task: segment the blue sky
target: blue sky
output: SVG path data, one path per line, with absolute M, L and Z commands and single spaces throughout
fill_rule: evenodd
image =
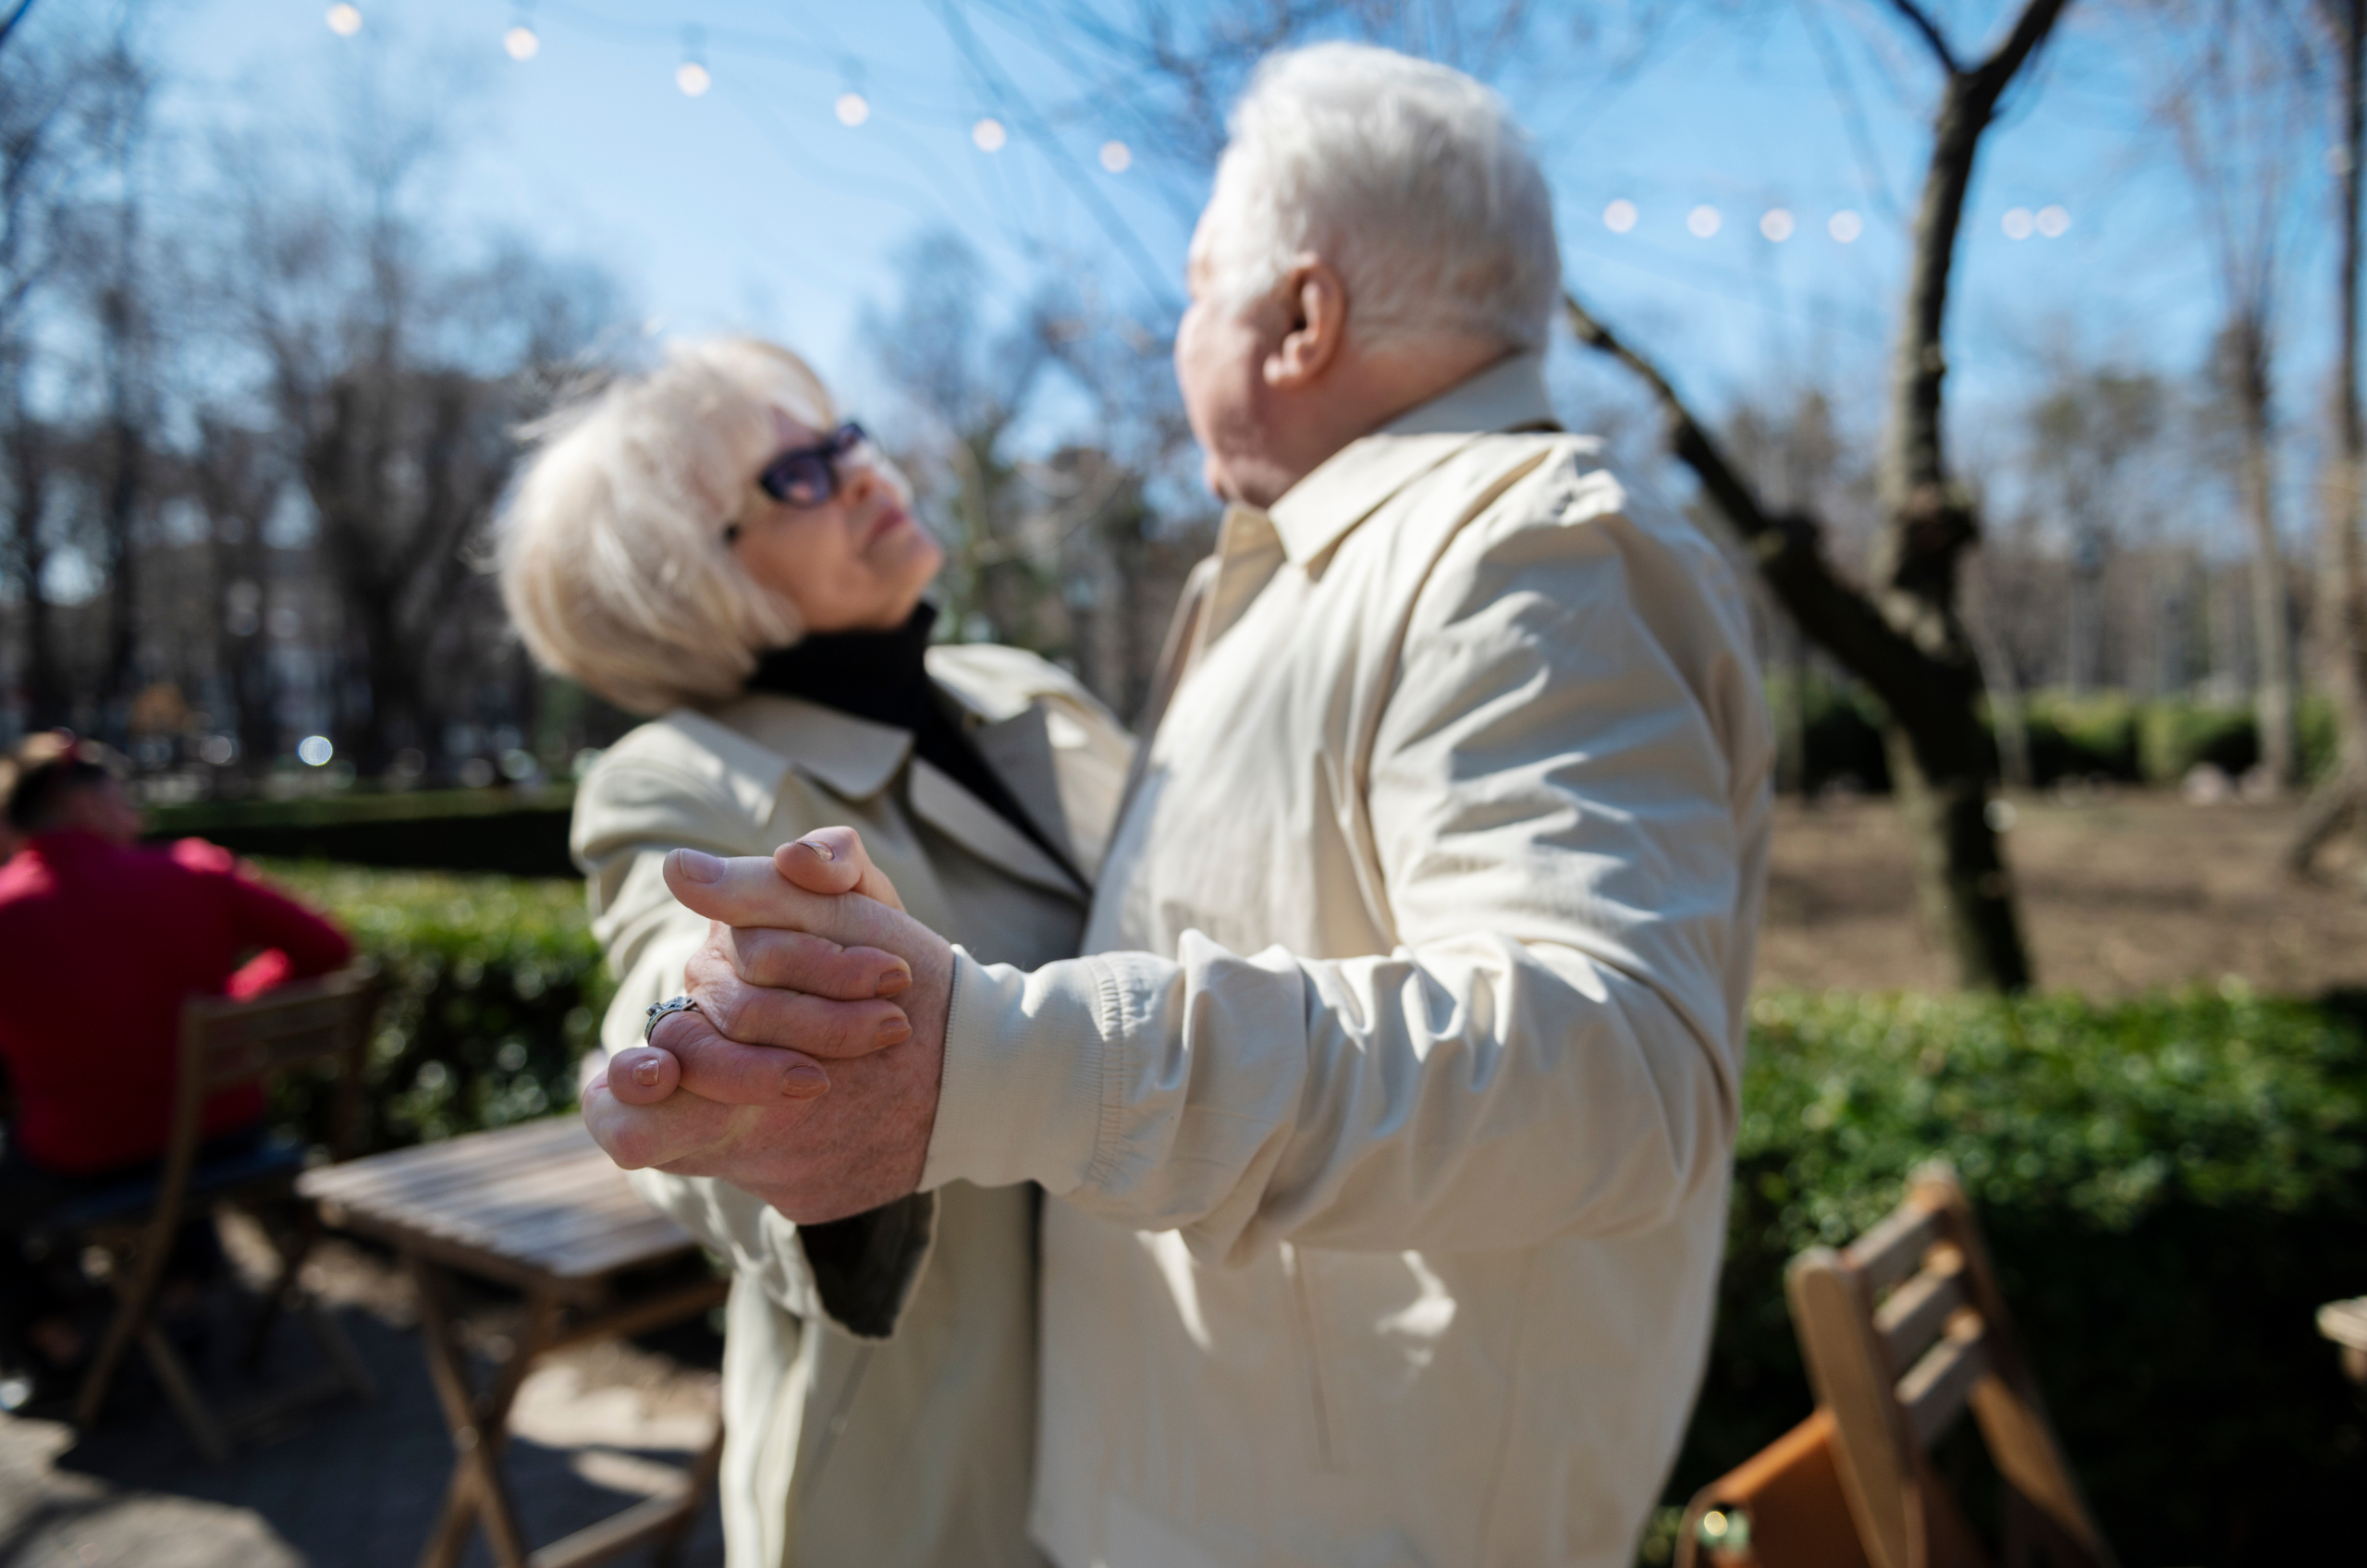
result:
M 1161 147 L 1131 141 L 1123 173 L 1102 167 L 1101 143 L 1127 133 L 1122 115 L 1051 119 L 1085 94 L 1074 40 L 1032 31 L 981 0 L 870 0 L 860 6 L 596 0 L 362 0 L 357 34 L 332 32 L 325 0 L 167 0 L 150 23 L 178 83 L 173 112 L 195 120 L 226 104 L 268 103 L 297 124 L 335 116 L 335 83 L 356 51 L 386 51 L 425 93 L 452 95 L 455 151 L 437 194 L 458 229 L 519 228 L 610 267 L 663 330 L 756 329 L 801 347 L 857 403 L 877 391 L 860 330 L 865 306 L 891 297 L 896 250 L 931 225 L 960 230 L 987 256 L 998 304 L 1017 305 L 1044 264 L 1059 265 L 1124 299 L 1179 276 L 1196 177 Z M 1558 25 L 1497 80 L 1538 138 L 1556 194 L 1569 279 L 1608 320 L 1658 357 L 1689 395 L 1713 410 L 1744 390 L 1816 379 L 1870 420 L 1895 306 L 1933 76 L 1880 6 L 1804 0 L 1761 7 L 1748 25 L 1696 23 L 1613 80 Z M 2001 430 L 2049 355 L 2066 349 L 2181 374 L 2198 362 L 2217 313 L 2213 271 L 2181 182 L 2101 7 L 2075 7 L 2053 57 L 1987 145 L 1967 226 L 1950 346 L 1960 418 L 1968 431 Z M 2314 413 L 2331 352 L 2325 265 L 2301 256 L 2284 325 L 2286 403 L 2298 426 Z M 2005 214 L 2054 206 L 2070 217 L 2061 238 L 2008 239 Z M 2005 6 L 1956 4 L 1965 54 L 1984 43 L 1979 24 Z M 531 59 L 511 60 L 503 35 L 522 23 L 536 36 Z M 1791 239 L 1772 243 L 1759 224 L 1775 207 L 1794 215 Z M 981 151 L 973 131 L 989 115 L 1007 127 L 1000 151 Z M 1836 243 L 1827 225 L 1846 210 L 1863 224 L 1855 244 Z M 1722 220 L 1711 239 L 1688 232 L 1687 214 L 1707 204 Z M 1605 227 L 1606 207 L 1624 199 L 1637 209 L 1629 232 Z M 850 92 L 865 99 L 863 124 L 842 125 L 835 106 Z M 710 78 L 696 98 L 676 83 L 690 60 Z

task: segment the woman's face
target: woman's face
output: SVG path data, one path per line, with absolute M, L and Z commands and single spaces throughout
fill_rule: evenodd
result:
M 733 551 L 740 564 L 756 582 L 793 603 L 810 632 L 891 629 L 906 622 L 943 562 L 942 549 L 913 518 L 902 483 L 882 465 L 866 445 L 838 462 L 836 493 L 818 506 L 801 508 L 775 500 L 749 481 Z M 775 408 L 773 447 L 758 459 L 759 466 L 777 453 L 821 443 L 828 435 Z

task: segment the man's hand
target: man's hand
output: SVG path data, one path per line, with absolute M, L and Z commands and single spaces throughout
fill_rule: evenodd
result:
M 860 1212 L 917 1189 L 934 1120 L 952 974 L 951 948 L 934 933 L 871 895 L 894 890 L 871 868 L 852 829 L 823 839 L 829 859 L 811 852 L 816 834 L 767 860 L 723 860 L 682 850 L 668 855 L 664 876 L 681 902 L 717 923 L 685 974 L 700 1010 L 662 1019 L 649 1049 L 622 1050 L 584 1089 L 586 1124 L 620 1166 L 721 1177 L 756 1194 L 798 1222 L 816 1222 Z

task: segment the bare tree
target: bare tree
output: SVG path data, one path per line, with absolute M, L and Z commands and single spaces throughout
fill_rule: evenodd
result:
M 2276 514 L 2275 380 L 2277 313 L 2287 260 L 2307 209 L 2294 185 L 2312 105 L 2308 85 L 2316 68 L 2302 0 L 2135 0 L 2135 11 L 2155 62 L 2154 118 L 2171 132 L 2214 255 L 2223 321 L 2209 365 L 2233 435 L 2234 482 L 2252 547 L 2251 614 L 2257 653 L 2255 699 L 2263 766 L 2276 788 L 2290 787 L 2298 777 L 2292 654 L 2293 620 Z
M 1019 533 L 1024 513 L 1018 467 L 1005 442 L 1049 360 L 1041 315 L 1032 313 L 999 335 L 979 313 L 984 264 L 967 242 L 950 231 L 933 229 L 904 247 L 897 261 L 901 294 L 891 311 L 868 313 L 864 333 L 889 379 L 919 417 L 918 439 L 905 449 L 909 466 L 949 555 L 945 607 L 950 627 L 964 638 L 993 637 L 1050 654 L 1065 653 L 1066 629 L 1045 624 L 1059 615 L 1057 592 Z
M 2345 825 L 2367 821 L 2367 563 L 2363 562 L 2360 528 L 2361 499 L 2367 493 L 2367 423 L 2361 413 L 2361 324 L 2362 188 L 2367 162 L 2367 0 L 2321 0 L 2320 14 L 2335 46 L 2337 135 L 2335 142 L 2339 239 L 2336 250 L 2339 343 L 2333 406 L 2334 433 L 2321 486 L 2322 517 L 2318 568 L 2321 637 L 2328 680 L 2336 700 L 2339 753 L 2336 772 L 2315 797 L 2287 855 L 2293 870 L 2308 873 L 2321 850 Z
M 206 520 L 211 559 L 209 590 L 217 598 L 208 620 L 215 631 L 215 659 L 236 709 L 239 762 L 247 774 L 261 774 L 278 752 L 277 681 L 264 622 L 269 573 L 264 530 L 287 485 L 287 472 L 270 433 L 215 415 L 201 417 L 190 476 L 195 497 Z
M 8 497 L 5 555 L 6 577 L 23 604 L 23 683 L 29 719 L 37 727 L 64 723 L 69 707 L 68 687 L 59 660 L 48 581 L 55 547 L 60 431 L 32 400 L 32 374 L 37 355 L 38 308 L 73 245 L 75 220 L 92 186 L 115 162 L 145 97 L 146 77 L 121 31 L 93 37 L 70 29 L 48 34 L 23 25 L 24 7 L 10 12 L 6 49 L 0 52 L 0 437 Z
M 1990 781 L 1978 659 L 1956 605 L 1960 561 L 1980 534 L 1974 501 L 1945 464 L 1943 421 L 1944 326 L 1957 237 L 1978 153 L 2005 93 L 2048 41 L 2067 0 L 2026 0 L 1997 48 L 1977 62 L 1962 59 L 1939 26 L 1915 0 L 1891 0 L 1891 7 L 1940 69 L 1943 82 L 1920 198 L 1914 217 L 1907 296 L 1891 363 L 1889 427 L 1878 472 L 1885 518 L 1869 592 L 1846 582 L 1825 556 L 1816 518 L 1769 509 L 1661 373 L 1571 298 L 1566 312 L 1581 341 L 1625 362 L 1650 385 L 1666 417 L 1672 452 L 1696 473 L 1711 501 L 1756 554 L 1763 579 L 1802 628 L 1885 704 L 1892 775 L 1918 841 L 1922 901 L 1929 920 L 1948 937 L 1966 986 L 2017 991 L 2033 981 L 2009 874 L 1989 813 Z
M 2129 463 L 2150 447 L 2165 424 L 2167 398 L 2160 380 L 2146 372 L 2064 366 L 2028 414 L 2029 468 L 2067 535 L 2071 567 L 2067 621 L 2063 629 L 2065 687 L 2077 693 L 2109 680 L 2103 594 L 2106 566 L 2117 542 L 2117 519 L 2131 508 L 2126 476 Z
M 432 766 L 443 754 L 444 718 L 471 701 L 476 666 L 453 655 L 482 646 L 481 623 L 499 626 L 479 545 L 516 455 L 512 432 L 619 312 L 612 287 L 595 270 L 559 265 L 528 245 L 508 244 L 472 267 L 448 260 L 464 242 L 433 225 L 420 195 L 437 153 L 447 104 L 404 101 L 382 76 L 362 76 L 348 87 L 342 155 L 327 167 L 297 165 L 257 144 L 231 150 L 236 218 L 221 273 L 234 332 L 265 366 L 268 409 L 318 525 L 316 547 L 341 609 L 344 669 L 337 741 L 365 772 L 382 771 L 407 751 Z M 507 693 L 518 685 L 495 671 L 484 678 Z

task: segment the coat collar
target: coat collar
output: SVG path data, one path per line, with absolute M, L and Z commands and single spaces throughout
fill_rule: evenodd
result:
M 1413 481 L 1449 459 L 1484 435 L 1554 421 L 1539 353 L 1520 353 L 1503 359 L 1334 454 L 1288 490 L 1270 508 L 1270 521 L 1287 559 L 1301 567 L 1318 557 Z
M 907 731 L 865 720 L 803 698 L 753 692 L 710 714 L 681 709 L 669 717 L 708 757 L 719 781 L 757 824 L 768 821 L 785 775 L 793 769 L 851 803 L 869 801 L 886 790 L 910 757 L 914 739 Z M 1059 864 L 949 776 L 914 758 L 906 804 L 972 852 L 1026 881 L 1080 899 L 1090 896 Z M 978 694 L 941 681 L 938 686 L 964 710 L 970 738 L 1038 827 L 1061 839 L 1065 834 L 1040 710 L 1028 703 L 996 704 Z

